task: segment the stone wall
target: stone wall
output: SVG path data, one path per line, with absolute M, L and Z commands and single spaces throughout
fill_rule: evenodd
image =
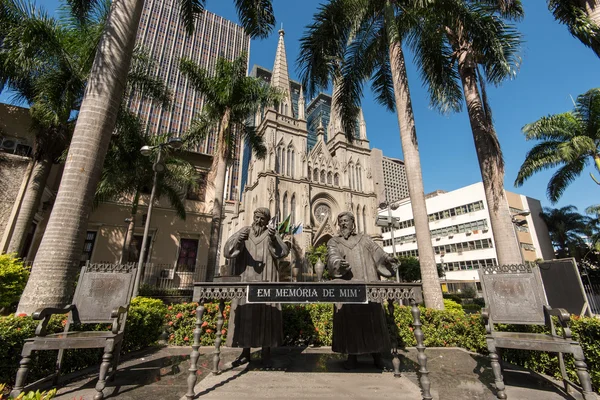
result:
M 21 186 L 26 175 L 27 169 L 30 159 L 28 158 L 0 152 L 0 238 L 4 236 L 5 230 L 10 219 L 13 206 L 18 196 Z

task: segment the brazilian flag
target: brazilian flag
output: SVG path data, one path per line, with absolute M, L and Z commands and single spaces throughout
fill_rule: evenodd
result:
M 289 233 L 291 226 L 291 214 L 289 214 L 284 220 L 284 221 L 279 224 L 278 229 L 278 233 L 281 235 L 285 235 L 283 234 Z

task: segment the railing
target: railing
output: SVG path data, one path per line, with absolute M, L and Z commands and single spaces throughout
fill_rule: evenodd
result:
M 589 285 L 584 284 L 584 289 L 588 298 L 590 308 L 593 314 L 600 314 L 600 285 L 595 284 Z
M 141 284 L 151 288 L 162 290 L 175 289 L 182 291 L 193 291 L 193 282 L 203 280 L 206 272 L 206 266 L 196 266 L 195 268 L 186 266 L 176 266 L 172 264 L 162 264 L 146 263 Z

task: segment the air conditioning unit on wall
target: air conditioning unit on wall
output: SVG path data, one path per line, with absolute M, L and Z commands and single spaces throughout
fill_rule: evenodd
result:
M 20 143 L 17 139 L 13 138 L 5 137 L 0 137 L 0 148 L 8 152 L 14 152 L 18 144 L 20 144 Z

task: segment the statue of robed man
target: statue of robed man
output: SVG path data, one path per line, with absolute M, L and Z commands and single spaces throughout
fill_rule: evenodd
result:
M 347 280 L 366 282 L 375 282 L 380 281 L 380 276 L 391 277 L 392 273 L 391 268 L 398 262 L 390 256 L 367 235 L 355 233 L 354 215 L 350 212 L 343 212 L 338 215 L 339 235 L 329 240 L 327 244 L 327 266 L 331 277 Z M 336 304 L 333 320 L 333 332 L 332 351 L 347 354 L 348 358 L 344 365 L 348 369 L 357 368 L 357 354 L 372 353 L 376 367 L 383 368 L 381 353 L 389 351 L 391 347 L 383 307 L 378 303 L 370 302 L 366 304 Z
M 288 255 L 289 249 L 277 233 L 275 227 L 268 224 L 270 219 L 270 212 L 268 208 L 259 208 L 254 211 L 252 226 L 244 227 L 230 237 L 226 242 L 224 248 L 224 257 L 233 259 L 233 275 L 240 275 L 242 282 L 279 282 L 278 260 Z M 282 320 L 281 307 L 279 303 L 260 304 L 246 304 L 246 298 L 232 300 L 226 346 L 243 348 L 242 355 L 234 362 L 238 365 L 250 361 L 250 347 L 262 347 L 262 359 L 265 364 L 270 365 L 270 348 L 280 346 L 283 341 Z

